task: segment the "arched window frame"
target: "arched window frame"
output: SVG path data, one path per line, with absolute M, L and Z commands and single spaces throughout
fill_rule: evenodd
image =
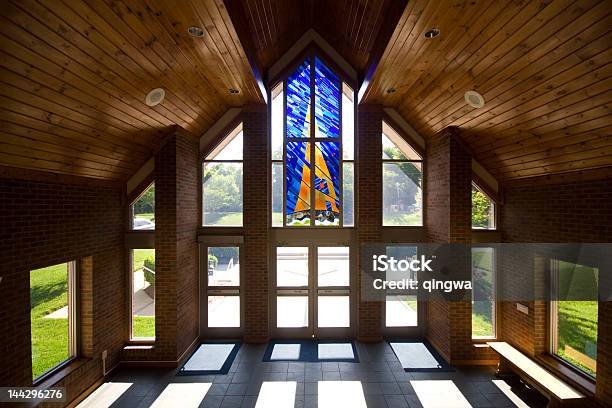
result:
M 271 199 L 270 212 L 271 226 L 278 228 L 333 228 L 354 227 L 356 219 L 356 200 L 354 186 L 356 182 L 355 154 L 356 112 L 356 85 L 350 77 L 323 53 L 317 47 L 310 47 L 307 52 L 303 54 L 275 80 L 270 82 L 269 91 L 270 111 L 269 109 L 270 127 Z M 288 225 L 286 208 L 287 202 L 287 181 L 286 177 L 287 159 L 287 144 L 291 141 L 309 142 L 313 147 L 317 142 L 336 141 L 339 146 L 339 176 L 338 185 L 340 190 L 338 225 L 321 225 L 316 222 L 314 199 L 315 188 L 311 182 L 310 225 Z M 339 138 L 315 138 L 316 117 L 315 112 L 315 59 L 319 59 L 333 74 L 337 76 L 340 88 L 339 114 L 340 118 Z M 287 138 L 287 80 L 307 59 L 310 64 L 310 93 L 311 103 L 310 134 L 308 138 Z M 351 181 L 349 201 L 345 200 L 345 191 L 349 191 L 344 176 L 351 169 Z M 274 114 L 281 115 L 282 128 L 275 128 Z M 275 184 L 275 176 L 278 183 L 282 183 L 282 201 L 279 206 L 279 184 Z M 314 162 L 314 147 L 310 152 L 310 163 Z M 282 104 L 276 99 L 282 91 Z M 314 172 L 311 172 L 311 180 L 314 181 Z M 280 141 L 275 139 L 275 133 L 277 138 L 280 132 Z M 350 126 L 345 126 L 346 121 L 350 121 Z M 281 206 L 281 212 L 274 211 Z M 275 151 L 275 145 L 280 148 Z M 346 211 L 350 206 L 351 211 Z

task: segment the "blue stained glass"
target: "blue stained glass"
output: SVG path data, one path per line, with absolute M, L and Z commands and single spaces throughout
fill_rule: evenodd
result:
M 306 59 L 298 68 L 287 80 L 287 105 L 286 113 L 287 138 L 306 138 L 310 137 L 310 118 L 311 92 L 310 63 Z
M 286 152 L 286 221 L 287 225 L 310 225 L 310 193 L 311 189 L 310 170 L 310 143 L 306 142 L 288 142 Z
M 340 83 L 339 79 L 319 58 L 315 58 L 315 137 L 321 137 L 332 138 L 339 137 L 340 133 Z

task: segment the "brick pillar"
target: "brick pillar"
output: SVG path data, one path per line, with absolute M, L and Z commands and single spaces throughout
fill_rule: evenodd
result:
M 267 110 L 265 105 L 252 105 L 244 108 L 243 113 L 244 154 L 243 183 L 244 235 L 244 259 L 248 260 L 243 267 L 245 279 L 242 285 L 244 303 L 244 339 L 248 342 L 266 342 L 269 338 L 269 297 L 268 256 L 269 252 L 268 237 L 268 227 L 270 223 L 268 218 L 269 182 L 268 161 Z
M 471 156 L 461 142 L 454 128 L 448 128 L 427 140 L 426 167 L 426 216 L 425 225 L 430 242 L 467 244 L 471 243 Z M 428 314 L 427 337 L 434 346 L 450 361 L 469 358 L 471 350 L 471 303 L 467 301 L 454 301 L 433 292 L 428 303 Z M 451 272 L 453 280 L 470 280 L 471 255 L 467 247 L 452 247 L 453 264 Z
M 189 136 L 176 132 L 155 156 L 156 208 L 155 218 L 156 222 L 155 240 L 156 258 L 156 291 L 155 295 L 156 331 L 155 357 L 164 360 L 176 360 L 197 337 L 198 325 L 198 256 L 196 239 L 198 223 L 198 147 L 196 142 Z
M 357 189 L 358 211 L 357 232 L 359 251 L 362 245 L 370 243 L 379 243 L 381 239 L 382 217 L 382 127 L 383 111 L 381 105 L 360 105 L 358 119 L 357 155 L 358 177 Z M 360 288 L 358 308 L 358 340 L 363 341 L 381 341 L 382 309 L 381 303 L 377 301 L 361 301 L 362 283 L 359 275 L 357 286 Z

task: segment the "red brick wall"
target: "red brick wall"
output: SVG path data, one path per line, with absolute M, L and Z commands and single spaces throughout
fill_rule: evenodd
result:
M 427 140 L 425 185 L 426 191 L 426 220 L 425 224 L 429 241 L 442 243 L 465 244 L 471 243 L 471 189 L 472 175 L 470 154 L 461 141 L 456 129 L 449 128 Z M 437 294 L 433 294 L 428 304 L 427 325 L 427 339 L 448 359 L 457 363 L 480 359 L 490 359 L 495 357 L 486 349 L 473 347 L 471 331 L 471 302 L 467 301 L 446 299 Z M 471 280 L 471 254 L 468 246 L 453 246 L 453 280 Z
M 612 179 L 562 184 L 542 185 L 535 180 L 533 186 L 509 188 L 504 193 L 505 202 L 501 210 L 501 223 L 502 237 L 504 242 L 612 242 Z M 544 351 L 546 347 L 545 305 L 541 302 L 526 303 L 530 308 L 530 315 L 525 315 L 517 311 L 515 302 L 504 304 L 502 311 L 503 329 L 503 339 L 531 354 Z M 597 370 L 597 399 L 604 404 L 612 404 L 612 333 L 611 302 L 600 302 L 599 309 L 598 353 Z
M 362 105 L 359 107 L 358 124 L 357 161 L 356 161 L 359 177 L 356 185 L 358 210 L 357 227 L 359 248 L 364 244 L 381 242 L 382 209 L 382 123 L 383 115 L 382 106 L 376 105 Z M 358 301 L 358 338 L 363 341 L 376 341 L 381 340 L 382 311 L 380 302 L 364 301 Z M 370 288 L 363 288 L 359 292 L 360 296 L 362 291 Z
M 244 108 L 243 116 L 244 154 L 243 198 L 244 212 L 243 216 L 244 224 L 244 240 L 245 262 L 243 275 L 247 279 L 243 284 L 245 306 L 243 307 L 245 319 L 244 326 L 245 332 L 244 337 L 246 341 L 255 342 L 266 342 L 269 338 L 269 319 L 268 256 L 269 252 L 268 239 L 268 227 L 270 223 L 268 218 L 269 182 L 267 111 L 265 105 L 255 105 Z
M 28 172 L 30 180 L 0 179 L 0 274 L 3 278 L 0 285 L 0 386 L 30 386 L 31 380 L 29 270 L 73 260 L 83 260 L 81 279 L 84 305 L 80 312 L 85 321 L 83 327 L 84 355 L 92 357 L 57 385 L 67 387 L 67 399 L 71 400 L 102 376 L 101 351 L 108 350 L 107 369 L 118 363 L 125 332 L 125 272 L 123 242 L 124 205 L 122 201 L 123 193 L 121 188 L 75 178 L 71 178 L 72 184 L 45 181 L 49 176 Z

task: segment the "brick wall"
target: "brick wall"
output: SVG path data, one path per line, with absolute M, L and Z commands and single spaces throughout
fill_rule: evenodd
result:
M 506 242 L 612 242 L 612 179 L 561 184 L 542 184 L 534 180 L 534 186 L 507 188 L 504 194 L 505 202 L 501 210 L 501 221 L 502 239 Z M 546 347 L 545 303 L 540 302 L 525 303 L 530 307 L 530 315 L 517 312 L 515 302 L 506 302 L 502 307 L 503 338 L 527 353 L 532 354 L 544 351 Z M 598 358 L 597 365 L 597 399 L 604 404 L 612 404 L 612 352 L 612 335 L 611 302 L 599 302 Z M 511 264 L 519 259 L 510 259 L 505 265 Z M 516 273 L 517 267 L 507 271 Z M 537 267 L 533 265 L 527 265 L 522 268 Z
M 30 180 L 0 179 L 0 277 L 0 382 L 2 386 L 31 386 L 29 270 L 74 260 L 81 261 L 82 308 L 80 312 L 84 356 L 92 357 L 57 385 L 67 387 L 67 399 L 71 400 L 102 376 L 101 351 L 108 350 L 107 368 L 111 368 L 118 363 L 125 332 L 125 271 L 123 245 L 123 220 L 124 212 L 123 193 L 120 187 L 72 177 L 69 184 L 48 180 L 54 177 L 23 171 L 29 175 Z
M 245 259 L 249 261 L 243 266 L 245 279 L 242 286 L 244 293 L 244 317 L 245 340 L 251 342 L 266 342 L 269 338 L 269 319 L 268 256 L 269 252 L 268 237 L 268 227 L 270 223 L 268 216 L 269 184 L 268 163 L 267 110 L 265 105 L 252 105 L 244 109 L 243 118 L 244 152 L 243 200 L 244 210 L 244 243 Z
M 456 129 L 448 128 L 427 140 L 426 163 L 426 214 L 425 225 L 429 242 L 460 244 L 471 244 L 471 184 L 472 180 L 471 155 L 461 141 Z M 465 363 L 480 359 L 491 360 L 495 355 L 485 348 L 474 348 L 471 331 L 471 302 L 462 300 L 463 294 L 456 292 L 452 299 L 433 292 L 428 302 L 427 325 L 427 338 L 443 355 L 453 363 Z M 454 280 L 471 280 L 471 254 L 468 246 L 458 245 L 451 248 L 451 254 L 453 261 L 451 273 Z
M 359 109 L 358 122 L 357 164 L 359 176 L 356 189 L 358 204 L 357 234 L 359 247 L 364 244 L 371 243 L 377 243 L 381 241 L 382 210 L 382 123 L 383 115 L 382 106 L 376 105 L 361 105 Z M 364 301 L 358 300 L 358 338 L 363 341 L 377 341 L 381 340 L 382 311 L 380 302 L 370 301 Z M 361 288 L 361 280 L 358 286 L 360 288 L 359 295 L 368 288 Z

